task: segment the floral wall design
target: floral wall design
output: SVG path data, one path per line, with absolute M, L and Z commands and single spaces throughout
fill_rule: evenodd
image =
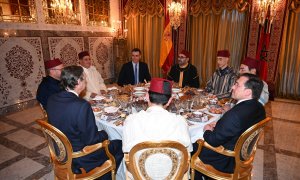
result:
M 78 64 L 78 53 L 84 50 L 84 42 L 83 37 L 48 37 L 49 48 L 50 56 L 51 59 L 58 58 L 60 58 L 64 64 L 65 66 L 74 65 Z
M 8 38 L 0 38 L 0 49 L 1 47 L 0 56 L 0 108 L 6 107 L 8 106 L 35 99 L 37 87 L 45 73 L 44 67 L 44 63 L 42 53 L 41 39 L 38 37 L 12 37 Z
M 111 37 L 89 37 L 89 48 L 90 54 L 94 64 L 99 72 L 100 72 L 103 79 L 105 79 L 114 78 L 114 74 L 113 55 L 113 38 Z

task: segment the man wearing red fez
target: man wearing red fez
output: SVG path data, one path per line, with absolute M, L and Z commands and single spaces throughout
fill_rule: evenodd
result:
M 213 74 L 207 83 L 206 87 L 206 91 L 215 95 L 220 99 L 222 98 L 226 98 L 231 96 L 231 88 L 235 82 L 237 78 L 237 76 L 233 69 L 233 68 L 228 66 L 230 54 L 228 50 L 219 50 L 217 53 L 217 62 L 218 68 Z
M 190 56 L 188 51 L 184 50 L 183 50 L 179 53 L 178 58 L 178 64 L 172 66 L 172 67 L 168 74 L 168 79 L 178 83 L 179 87 L 183 87 L 187 86 L 192 87 L 199 88 L 199 76 L 197 72 L 197 68 L 191 64 L 189 62 L 189 58 Z
M 133 48 L 131 52 L 131 59 L 133 60 L 124 64 L 123 65 L 119 74 L 118 81 L 119 82 L 117 82 L 119 86 L 128 85 L 128 84 L 135 85 L 140 83 L 144 83 L 146 81 L 150 81 L 151 79 L 151 77 L 148 66 L 145 62 L 140 62 L 142 56 L 141 54 L 141 50 L 138 48 Z
M 250 73 L 256 75 L 258 75 L 259 63 L 257 60 L 249 57 L 246 57 L 242 62 L 240 66 L 239 74 Z M 269 98 L 269 94 L 268 87 L 267 83 L 264 80 L 263 83 L 264 84 L 262 92 L 259 99 L 257 100 L 263 105 L 264 105 L 268 102 Z
M 86 80 L 87 84 L 86 86 L 86 90 L 84 94 L 84 98 L 87 100 L 88 100 L 97 96 L 95 95 L 99 95 L 106 92 L 107 90 L 106 86 L 104 83 L 104 81 L 101 75 L 97 70 L 92 64 L 92 59 L 91 61 L 90 55 L 88 51 L 83 51 L 78 54 L 79 62 L 80 66 L 83 67 L 84 71 L 84 72 L 86 75 Z
M 172 99 L 172 82 L 168 80 L 160 78 L 152 78 L 147 96 L 148 102 L 148 108 L 146 111 L 142 110 L 137 113 L 129 115 L 126 119 L 124 123 L 123 136 L 123 152 L 125 153 L 130 151 L 132 147 L 141 142 L 148 141 L 158 141 L 169 140 L 176 141 L 184 145 L 190 153 L 192 150 L 192 146 L 186 120 L 180 115 L 168 112 L 165 108 L 168 106 Z
M 60 80 L 61 72 L 64 67 L 64 66 L 60 60 L 56 58 L 56 59 L 46 61 L 45 64 L 45 65 L 47 76 L 43 78 L 38 88 L 36 98 L 40 103 L 43 107 L 45 110 L 47 107 L 47 101 L 50 96 L 63 90 L 61 89 L 60 84 Z

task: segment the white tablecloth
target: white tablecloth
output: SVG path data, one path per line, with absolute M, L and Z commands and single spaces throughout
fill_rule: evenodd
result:
M 96 118 L 96 124 L 98 128 L 98 130 L 104 130 L 108 133 L 109 139 L 110 140 L 112 140 L 117 139 L 122 140 L 123 130 L 123 126 L 117 126 L 113 123 L 116 121 L 105 121 L 101 120 L 99 116 L 95 116 Z M 212 115 L 213 117 L 209 119 L 209 121 L 203 123 L 201 122 L 197 122 L 189 121 L 194 125 L 189 126 L 189 131 L 192 143 L 196 142 L 196 140 L 201 139 L 203 139 L 203 127 L 207 124 L 220 119 L 221 115 L 213 114 L 206 112 L 208 114 Z

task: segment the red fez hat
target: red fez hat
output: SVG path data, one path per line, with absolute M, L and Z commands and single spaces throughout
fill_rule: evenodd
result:
M 150 84 L 150 86 L 149 91 L 153 92 L 167 95 L 171 95 L 172 93 L 172 82 L 168 80 L 161 78 L 152 78 Z
M 189 52 L 185 50 L 183 50 L 178 54 L 182 54 L 186 56 L 186 58 L 189 58 L 190 56 Z
M 45 64 L 45 68 L 48 69 L 55 67 L 62 64 L 62 63 L 58 58 L 54 58 L 56 59 L 46 61 Z
M 221 50 L 217 51 L 217 57 L 225 57 L 229 58 L 230 56 L 230 54 L 228 50 Z
M 87 51 L 83 51 L 79 53 L 78 56 L 79 59 L 83 59 L 83 57 L 88 56 L 89 56 L 89 52 Z
M 259 67 L 259 61 L 258 61 L 255 59 L 248 57 L 246 57 L 242 62 L 241 64 L 243 64 L 249 67 L 249 70 L 255 68 L 257 71 Z

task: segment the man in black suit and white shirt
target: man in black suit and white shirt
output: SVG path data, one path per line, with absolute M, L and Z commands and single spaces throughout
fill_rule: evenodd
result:
M 143 62 L 140 62 L 141 56 L 141 50 L 137 48 L 135 48 L 131 51 L 132 55 L 132 61 L 124 64 L 121 69 L 118 80 L 118 85 L 121 86 L 129 84 L 134 85 L 140 83 L 140 82 L 149 81 L 151 80 L 151 78 L 147 64 Z
M 94 114 L 90 104 L 85 100 L 79 97 L 79 95 L 86 87 L 86 76 L 84 73 L 84 69 L 80 66 L 69 66 L 64 68 L 61 74 L 61 83 L 65 90 L 50 97 L 48 101 L 47 111 L 49 123 L 56 127 L 64 133 L 70 141 L 74 151 L 80 151 L 86 146 L 98 143 L 108 139 L 108 135 L 104 130 L 98 131 L 95 120 Z M 87 172 L 101 165 L 108 159 L 102 148 L 84 157 L 75 158 L 72 162 L 72 169 L 74 173 L 79 174 L 81 173 L 80 167 L 82 168 Z M 117 166 L 118 167 L 123 159 L 122 144 L 121 140 L 111 140 L 109 146 L 109 151 L 115 158 Z M 100 179 L 111 179 L 111 173 L 107 173 Z
M 256 75 L 245 73 L 240 76 L 235 83 L 232 88 L 232 98 L 237 100 L 237 104 L 233 108 L 226 112 L 223 116 L 217 123 L 213 123 L 205 125 L 203 130 L 204 132 L 203 139 L 209 144 L 215 147 L 222 145 L 225 149 L 233 150 L 240 135 L 253 125 L 266 118 L 266 116 L 264 107 L 258 102 L 261 92 L 263 88 L 263 83 Z M 235 165 L 235 161 L 233 157 L 225 156 L 212 151 L 206 148 L 203 148 L 199 156 L 204 163 L 212 165 L 216 169 L 223 172 L 228 173 L 233 173 Z M 193 149 L 195 153 L 198 148 L 197 142 L 193 144 L 194 147 Z M 200 173 L 196 173 L 196 177 L 199 176 Z

